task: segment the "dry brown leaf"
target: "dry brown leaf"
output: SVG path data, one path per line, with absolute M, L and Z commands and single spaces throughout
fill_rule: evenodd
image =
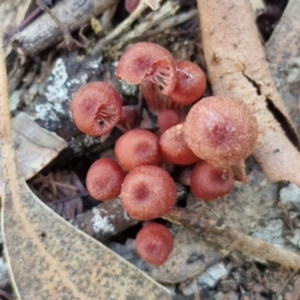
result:
M 204 0 L 198 0 L 198 5 L 201 23 L 203 46 L 208 72 L 214 95 L 220 95 L 232 97 L 244 101 L 256 116 L 259 126 L 259 137 L 253 154 L 262 167 L 264 172 L 271 181 L 276 182 L 283 180 L 289 180 L 300 187 L 300 155 L 286 135 L 282 125 L 295 144 L 299 145 L 297 138 L 286 109 L 281 101 L 270 74 L 254 21 L 250 5 L 246 0 L 237 1 L 233 0 L 218 0 L 214 1 Z M 283 125 L 276 121 L 275 116 L 283 121 Z
M 5 65 L 4 51 L 0 43 L 0 113 L 3 165 L 5 187 L 2 202 L 1 218 L 4 243 L 4 250 L 17 299 L 81 299 L 85 300 L 94 299 L 144 299 L 146 294 L 148 299 L 171 299 L 170 291 L 159 285 L 145 274 L 118 256 L 98 242 L 80 231 L 55 214 L 32 194 L 25 182 L 18 169 L 11 130 L 10 114 L 8 104 L 7 81 Z
M 26 114 L 21 112 L 12 121 L 13 137 L 17 154 L 18 164 L 23 177 L 27 180 L 33 176 L 56 157 L 60 151 L 67 147 L 67 143 L 55 134 L 40 127 Z M 0 188 L 3 183 L 2 173 L 0 173 Z M 2 156 L 0 153 L 0 170 L 2 170 Z
M 269 63 L 269 67 L 277 88 L 286 107 L 297 129 L 298 134 L 300 134 L 300 107 L 299 103 L 300 99 L 300 41 L 299 37 L 300 35 L 300 2 L 297 0 L 290 0 L 280 20 L 266 46 L 266 56 Z

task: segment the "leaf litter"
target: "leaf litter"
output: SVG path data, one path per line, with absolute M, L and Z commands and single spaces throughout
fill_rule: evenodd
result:
M 220 212 L 219 214 L 220 208 L 223 213 L 222 209 L 226 213 L 232 213 L 231 215 L 229 214 L 230 217 L 225 218 L 225 222 L 227 226 L 228 225 L 243 232 L 248 233 L 249 228 L 253 227 L 252 226 L 255 222 L 256 218 L 252 217 L 257 217 L 257 219 L 259 219 L 261 211 L 255 216 L 256 209 L 252 210 L 254 208 L 248 209 L 249 212 L 253 212 L 253 214 L 250 214 L 250 219 L 249 221 L 247 217 L 247 221 L 243 225 L 243 220 L 236 217 L 238 214 L 242 215 L 243 211 L 243 209 L 235 211 L 234 211 L 233 207 L 229 205 L 227 208 L 225 203 L 220 205 L 222 207 L 214 208 L 216 207 L 210 208 L 204 208 L 205 214 L 203 213 L 206 218 L 210 218 L 214 219 L 214 217 L 217 217 L 216 221 L 217 220 L 224 218 L 220 216 Z M 273 108 L 273 113 L 275 109 L 275 111 L 279 111 L 282 116 L 285 123 L 286 128 L 288 128 L 288 132 L 290 129 L 292 133 L 291 135 L 290 133 L 291 139 L 296 145 L 295 140 L 295 135 L 292 127 L 284 107 L 279 103 L 275 100 L 274 102 L 266 102 L 270 104 L 269 105 L 268 109 Z M 188 243 L 191 243 L 191 249 L 197 249 L 197 253 L 199 253 L 200 251 L 200 255 L 201 257 L 201 247 L 198 248 L 198 247 L 201 242 L 199 242 L 199 244 L 195 243 L 195 246 L 193 246 L 192 241 L 192 237 L 187 239 L 182 239 L 181 246 L 179 242 L 178 250 L 181 247 L 183 247 L 183 253 L 185 250 L 184 246 Z M 193 274 L 190 276 L 194 276 L 196 273 L 205 268 L 206 264 L 202 266 L 197 265 L 197 259 L 195 259 L 196 263 L 196 265 L 195 270 L 191 271 L 190 269 L 187 269 L 187 274 L 182 275 L 184 276 L 180 279 L 182 279 L 183 281 L 184 277 L 188 277 L 188 274 Z M 254 81 L 251 77 L 250 77 L 248 73 L 245 72 L 244 77 L 246 77 L 248 84 L 249 82 L 253 85 L 252 86 L 256 91 L 261 89 L 262 88 L 258 86 L 261 82 L 260 81 L 258 85 L 255 83 L 258 81 L 256 77 Z M 257 171 L 256 175 L 261 179 L 262 185 L 261 184 L 262 189 L 264 189 L 264 185 L 269 186 L 270 183 L 268 182 L 259 175 L 258 175 L 260 171 Z M 276 189 L 274 184 L 270 189 L 269 191 L 266 186 L 264 191 L 268 194 L 268 191 L 276 194 Z M 274 199 L 276 199 L 275 195 L 273 199 L 271 196 L 268 203 L 267 201 L 267 208 L 271 207 L 271 202 L 274 202 Z M 177 274 L 174 274 L 175 279 L 169 280 L 172 281 L 176 281 L 176 276 L 180 276 L 179 272 L 180 268 L 178 268 L 178 272 L 176 269 Z M 185 232 L 186 229 L 182 229 L 183 233 L 182 232 L 182 237 L 189 236 Z M 218 259 L 221 257 L 222 253 L 217 253 L 215 257 Z M 183 261 L 186 261 L 186 258 L 190 255 L 188 251 L 187 252 L 189 254 L 183 256 Z M 180 263 L 182 268 L 186 267 L 184 263 L 183 262 L 183 265 L 181 260 L 179 260 L 179 265 Z M 193 207 L 192 204 L 193 201 L 192 198 L 189 204 L 190 206 L 189 208 Z M 278 178 L 278 177 L 283 178 L 279 176 L 278 176 L 273 180 L 277 182 Z M 250 190 L 252 187 L 253 181 L 252 183 L 250 180 Z M 270 123 L 273 124 L 275 129 L 278 130 L 278 128 L 272 123 L 273 121 Z M 172 269 L 168 271 L 172 273 L 175 270 L 174 269 Z M 243 186 L 241 186 L 237 189 L 239 189 L 243 190 Z M 260 193 L 260 188 L 258 188 L 256 192 Z M 241 205 L 236 208 L 243 208 L 243 205 Z M 267 92 L 265 94 L 271 93 L 267 88 Z M 239 199 L 239 194 L 237 191 L 237 199 Z M 232 222 L 230 221 L 231 217 L 233 218 Z M 199 212 L 200 216 L 202 215 L 201 211 L 200 213 Z M 237 220 L 237 223 L 233 222 Z M 240 70 L 238 66 L 239 71 L 241 71 L 241 68 Z M 247 194 L 245 191 L 245 195 L 248 195 Z M 248 197 L 247 196 L 244 198 L 246 199 Z M 272 97 L 272 101 L 277 97 L 273 99 Z M 255 200 L 253 204 L 256 203 Z M 260 109 L 260 106 L 257 108 Z M 176 262 L 176 259 L 173 261 Z M 251 194 L 249 190 L 248 192 Z M 282 133 L 285 134 L 286 132 Z M 167 279 L 169 279 L 168 276 Z M 274 117 L 273 115 L 272 118 Z M 254 189 L 255 191 L 255 186 Z

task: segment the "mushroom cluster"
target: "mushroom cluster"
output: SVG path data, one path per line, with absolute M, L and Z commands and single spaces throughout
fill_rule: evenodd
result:
M 79 89 L 72 100 L 71 109 L 76 126 L 84 133 L 91 136 L 99 136 L 109 133 L 115 125 L 125 133 L 116 142 L 114 150 L 116 159 L 101 158 L 92 165 L 87 175 L 86 184 L 91 196 L 98 200 L 104 201 L 112 199 L 119 195 L 125 211 L 134 219 L 147 221 L 161 217 L 172 210 L 176 203 L 176 188 L 175 183 L 166 165 L 188 166 L 192 170 L 184 173 L 184 182 L 190 185 L 191 191 L 197 199 L 208 200 L 215 200 L 229 193 L 234 185 L 234 168 L 252 153 L 258 134 L 257 121 L 246 105 L 237 99 L 219 96 L 202 98 L 206 88 L 206 78 L 204 72 L 194 63 L 187 61 L 176 61 L 168 51 L 160 46 L 147 42 L 141 42 L 134 45 L 124 52 L 118 64 L 116 75 L 119 80 L 124 80 L 129 84 L 139 84 L 148 109 L 156 117 L 159 128 L 155 133 L 148 130 L 135 127 L 139 112 L 134 106 L 122 106 L 121 96 L 109 84 L 102 82 L 90 83 Z M 172 249 L 172 237 L 167 227 L 151 222 L 138 233 L 136 244 L 137 250 L 147 262 L 157 266 L 165 261 Z M 161 248 L 169 250 L 158 256 Z M 150 236 L 153 242 L 148 242 Z

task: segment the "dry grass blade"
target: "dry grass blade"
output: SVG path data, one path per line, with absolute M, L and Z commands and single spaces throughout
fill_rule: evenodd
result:
M 15 290 L 16 298 L 21 299 L 82 299 L 86 300 L 93 299 L 144 299 L 146 294 L 148 299 L 171 299 L 170 292 L 124 260 L 99 243 L 75 228 L 54 213 L 32 194 L 18 170 L 11 131 L 10 115 L 8 107 L 7 78 L 5 67 L 4 51 L 0 42 L 0 112 L 3 162 L 5 189 L 2 201 L 2 227 L 4 243 L 4 251 L 9 267 L 13 286 Z
M 204 53 L 210 80 L 214 94 L 232 97 L 245 102 L 255 115 L 259 125 L 259 136 L 257 144 L 254 150 L 254 155 L 269 179 L 274 182 L 285 180 L 289 180 L 300 187 L 300 154 L 292 143 L 299 145 L 298 139 L 289 117 L 272 80 L 253 18 L 253 14 L 249 3 L 245 0 L 238 1 L 230 0 L 225 1 L 221 0 L 212 1 L 204 0 L 198 0 L 198 6 L 200 15 Z

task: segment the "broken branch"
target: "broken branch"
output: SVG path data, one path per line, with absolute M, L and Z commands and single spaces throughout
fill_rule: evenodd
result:
M 185 226 L 193 230 L 207 241 L 218 245 L 227 249 L 237 251 L 250 257 L 265 261 L 274 262 L 279 264 L 286 268 L 297 270 L 300 270 L 300 257 L 299 255 L 288 250 L 276 247 L 268 243 L 251 237 L 229 227 L 223 224 L 218 224 L 218 221 L 210 220 L 199 217 L 199 214 L 190 212 L 187 210 L 176 208 L 171 212 L 164 216 L 163 218 L 173 223 Z
M 214 95 L 228 96 L 245 102 L 252 111 L 258 121 L 259 129 L 259 137 L 253 154 L 268 178 L 274 182 L 288 180 L 300 187 L 300 155 L 294 145 L 299 146 L 298 138 L 289 117 L 272 80 L 254 21 L 250 5 L 246 0 L 239 1 L 229 0 L 225 1 L 221 0 L 214 1 L 204 0 L 197 0 L 201 23 L 203 46 L 209 77 Z

